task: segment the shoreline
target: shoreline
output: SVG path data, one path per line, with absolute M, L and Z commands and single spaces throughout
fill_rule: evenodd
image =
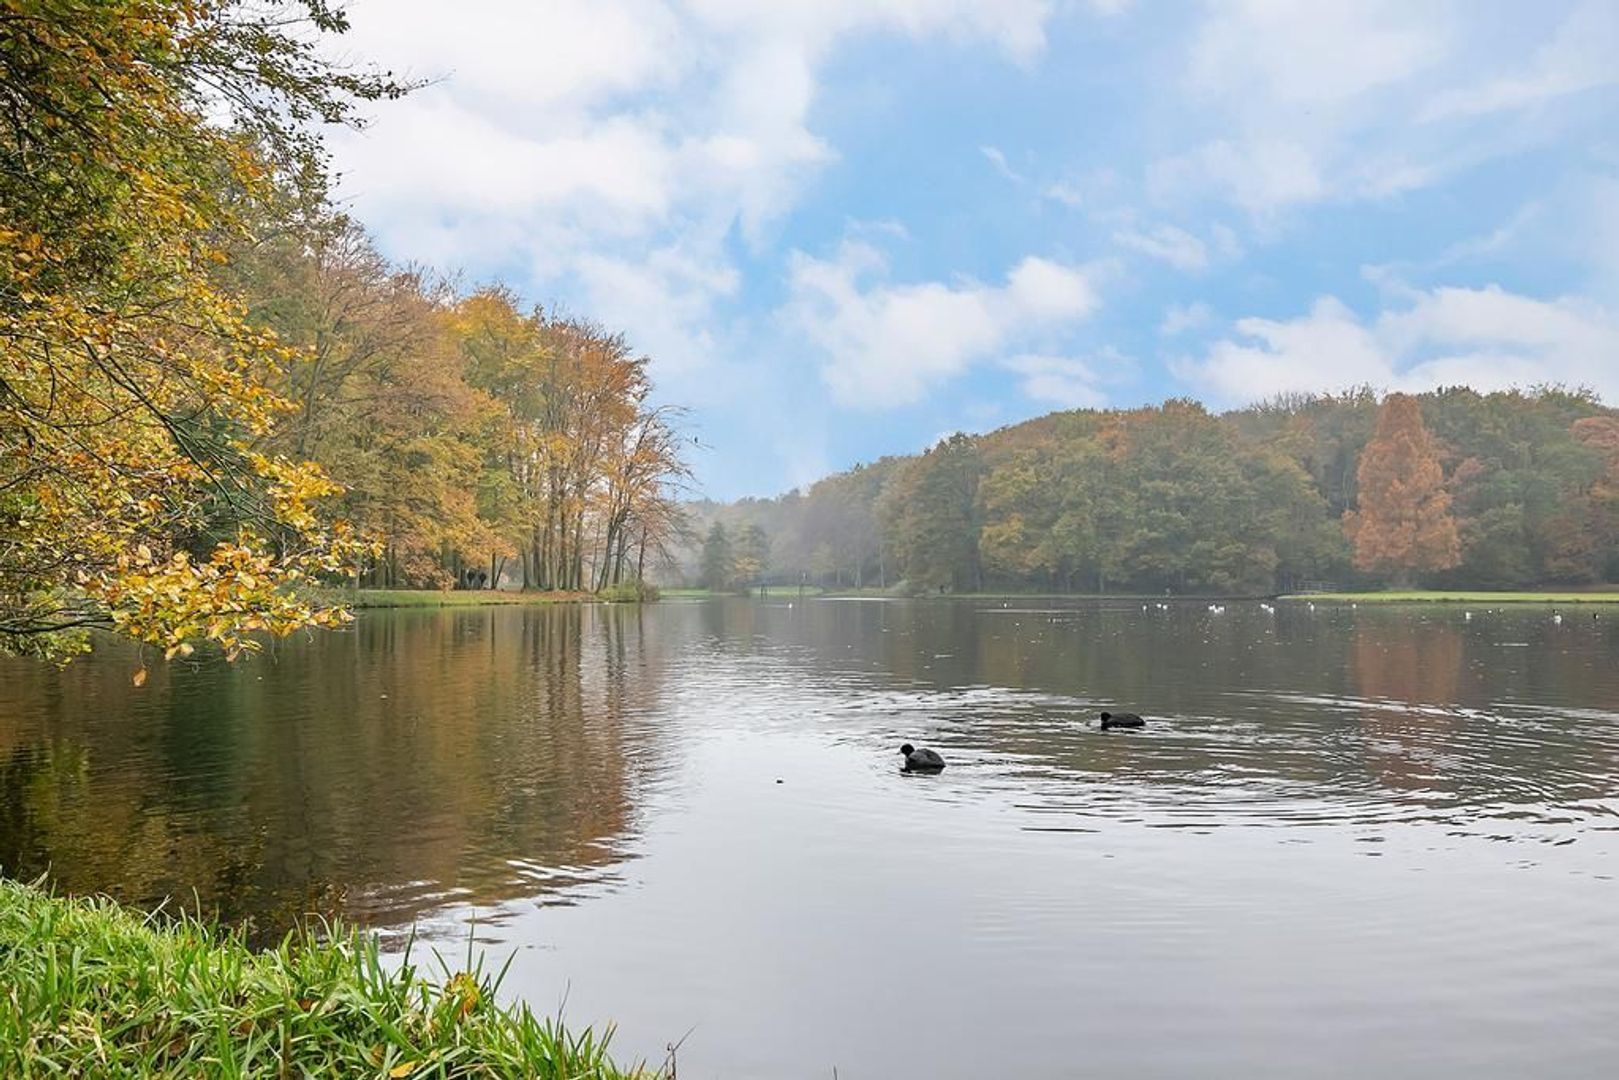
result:
M 312 593 L 319 602 L 359 610 L 495 606 L 539 605 L 549 604 L 625 602 L 608 600 L 596 594 L 568 592 L 530 592 L 483 590 L 321 589 Z
M 526 1004 L 503 1005 L 496 1000 L 501 973 L 489 974 L 478 961 L 469 971 L 452 971 L 443 959 L 442 979 L 423 976 L 407 952 L 403 964 L 383 963 L 375 935 L 334 924 L 293 932 L 274 948 L 253 952 L 239 936 L 191 916 L 154 917 L 102 897 L 64 897 L 35 885 L 0 878 L 0 947 L 12 992 L 0 996 L 0 1075 L 111 1075 L 158 1078 L 215 1074 L 228 1062 L 231 1075 L 268 1078 L 292 1075 L 418 1077 L 469 1075 L 655 1080 L 662 1074 L 641 1067 L 621 1068 L 608 1057 L 611 1027 L 600 1034 L 536 1016 Z
M 1335 604 L 1455 603 L 1500 604 L 1619 604 L 1619 587 L 1602 590 L 1394 590 L 1358 592 L 1185 594 L 1111 593 L 995 592 L 905 594 L 876 589 L 827 589 L 814 587 L 770 586 L 766 595 L 681 588 L 662 589 L 660 600 L 743 599 L 882 599 L 925 601 L 1066 601 L 1136 603 L 1254 602 L 1265 601 Z M 656 602 L 614 598 L 594 593 L 484 590 L 322 589 L 314 594 L 320 602 L 359 610 L 418 609 L 463 607 Z
M 1545 591 L 1523 590 L 1514 591 L 1416 590 L 1370 592 L 1303 593 L 1279 596 L 1277 600 L 1292 603 L 1308 602 L 1330 604 L 1358 603 L 1379 604 L 1421 603 L 1531 604 L 1619 604 L 1619 589 L 1608 591 Z

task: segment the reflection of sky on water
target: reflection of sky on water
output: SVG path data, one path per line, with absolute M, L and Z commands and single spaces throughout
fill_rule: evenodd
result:
M 498 961 L 514 953 L 510 991 L 583 1021 L 617 1018 L 626 1049 L 650 1057 L 695 1026 L 680 1065 L 689 1075 L 1073 1075 L 1207 1075 L 1210 1061 L 1246 1076 L 1398 1074 L 1413 1059 L 1433 1076 L 1583 1076 L 1618 1052 L 1619 936 L 1612 933 L 1619 834 L 1619 617 L 1552 624 L 1544 612 L 1294 608 L 1112 605 L 733 601 L 626 608 L 536 608 L 366 615 L 352 634 L 282 644 L 273 660 L 157 671 L 145 692 L 128 690 L 129 656 L 115 651 L 61 671 L 7 662 L 0 685 L 0 859 L 26 873 L 49 867 L 64 885 L 141 899 L 191 894 L 270 933 L 298 911 L 337 911 L 459 957 L 470 923 Z M 940 749 L 951 764 L 941 777 L 901 777 L 897 745 L 906 740 Z M 1145 733 L 1097 732 L 1094 714 L 1114 705 L 1149 715 Z M 914 1058 L 896 1031 L 974 1032 Z

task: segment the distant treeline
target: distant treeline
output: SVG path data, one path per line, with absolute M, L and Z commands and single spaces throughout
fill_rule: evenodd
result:
M 1490 587 L 1619 582 L 1619 414 L 1588 393 L 1551 389 L 1484 394 L 1456 387 L 1412 396 L 1362 390 L 1335 396 L 1292 396 L 1217 416 L 1187 399 L 1135 410 L 1060 412 L 981 436 L 954 435 L 918 456 L 884 458 L 774 499 L 690 505 L 695 532 L 707 541 L 683 560 L 689 579 L 724 588 L 759 581 L 928 591 L 1043 590 L 1070 592 L 1272 592 L 1320 583 L 1363 587 L 1381 584 Z M 758 551 L 763 534 L 766 557 L 725 561 L 744 534 Z

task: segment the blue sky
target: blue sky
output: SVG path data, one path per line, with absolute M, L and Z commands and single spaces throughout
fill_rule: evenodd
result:
M 882 454 L 918 450 L 952 430 L 983 431 L 1060 408 L 1137 404 L 1188 395 L 1225 409 L 1284 391 L 1551 383 L 1588 386 L 1619 404 L 1619 5 L 1609 0 L 1550 2 L 923 0 L 355 0 L 347 51 L 434 82 L 405 101 L 378 106 L 368 129 L 333 138 L 343 197 L 394 258 L 511 284 L 532 300 L 599 320 L 651 357 L 661 399 L 689 405 L 694 465 L 707 495 L 772 494 Z

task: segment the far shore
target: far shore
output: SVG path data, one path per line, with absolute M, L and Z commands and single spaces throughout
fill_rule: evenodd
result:
M 1281 600 L 1291 602 L 1336 603 L 1445 603 L 1504 604 L 1619 604 L 1619 589 L 1611 588 L 1605 591 L 1472 591 L 1450 590 L 1399 590 L 1364 592 L 1303 593 L 1281 596 Z
M 858 598 L 931 599 L 1028 602 L 1040 600 L 1138 602 L 1258 601 L 1309 602 L 1324 604 L 1458 603 L 1483 604 L 1619 604 L 1619 586 L 1588 590 L 1529 590 L 1507 591 L 1463 590 L 1395 590 L 1356 592 L 1320 592 L 1273 595 L 1256 594 L 1194 595 L 1067 593 L 992 592 L 910 594 L 874 588 L 829 589 L 815 586 L 771 585 L 764 594 L 771 598 Z M 533 605 L 607 602 L 618 598 L 584 592 L 493 590 L 323 589 L 318 599 L 358 610 Z M 760 590 L 717 592 L 705 589 L 675 587 L 662 590 L 663 599 L 759 596 Z
M 1331 603 L 1421 603 L 1608 604 L 1619 603 L 1619 585 L 1605 585 L 1586 590 L 1390 590 L 1355 592 L 1342 591 L 1283 594 L 1247 593 L 1217 593 L 1179 594 L 1144 593 L 982 592 L 910 593 L 890 589 L 805 587 L 801 595 L 831 599 L 860 598 L 928 599 L 1031 602 L 1041 600 L 1103 602 L 1250 602 L 1273 601 Z M 668 588 L 661 593 L 666 598 L 699 598 L 721 596 L 743 596 L 742 592 L 715 592 L 704 589 Z M 766 596 L 788 598 L 800 595 L 798 586 L 772 585 L 767 588 Z M 757 586 L 746 595 L 759 596 Z

